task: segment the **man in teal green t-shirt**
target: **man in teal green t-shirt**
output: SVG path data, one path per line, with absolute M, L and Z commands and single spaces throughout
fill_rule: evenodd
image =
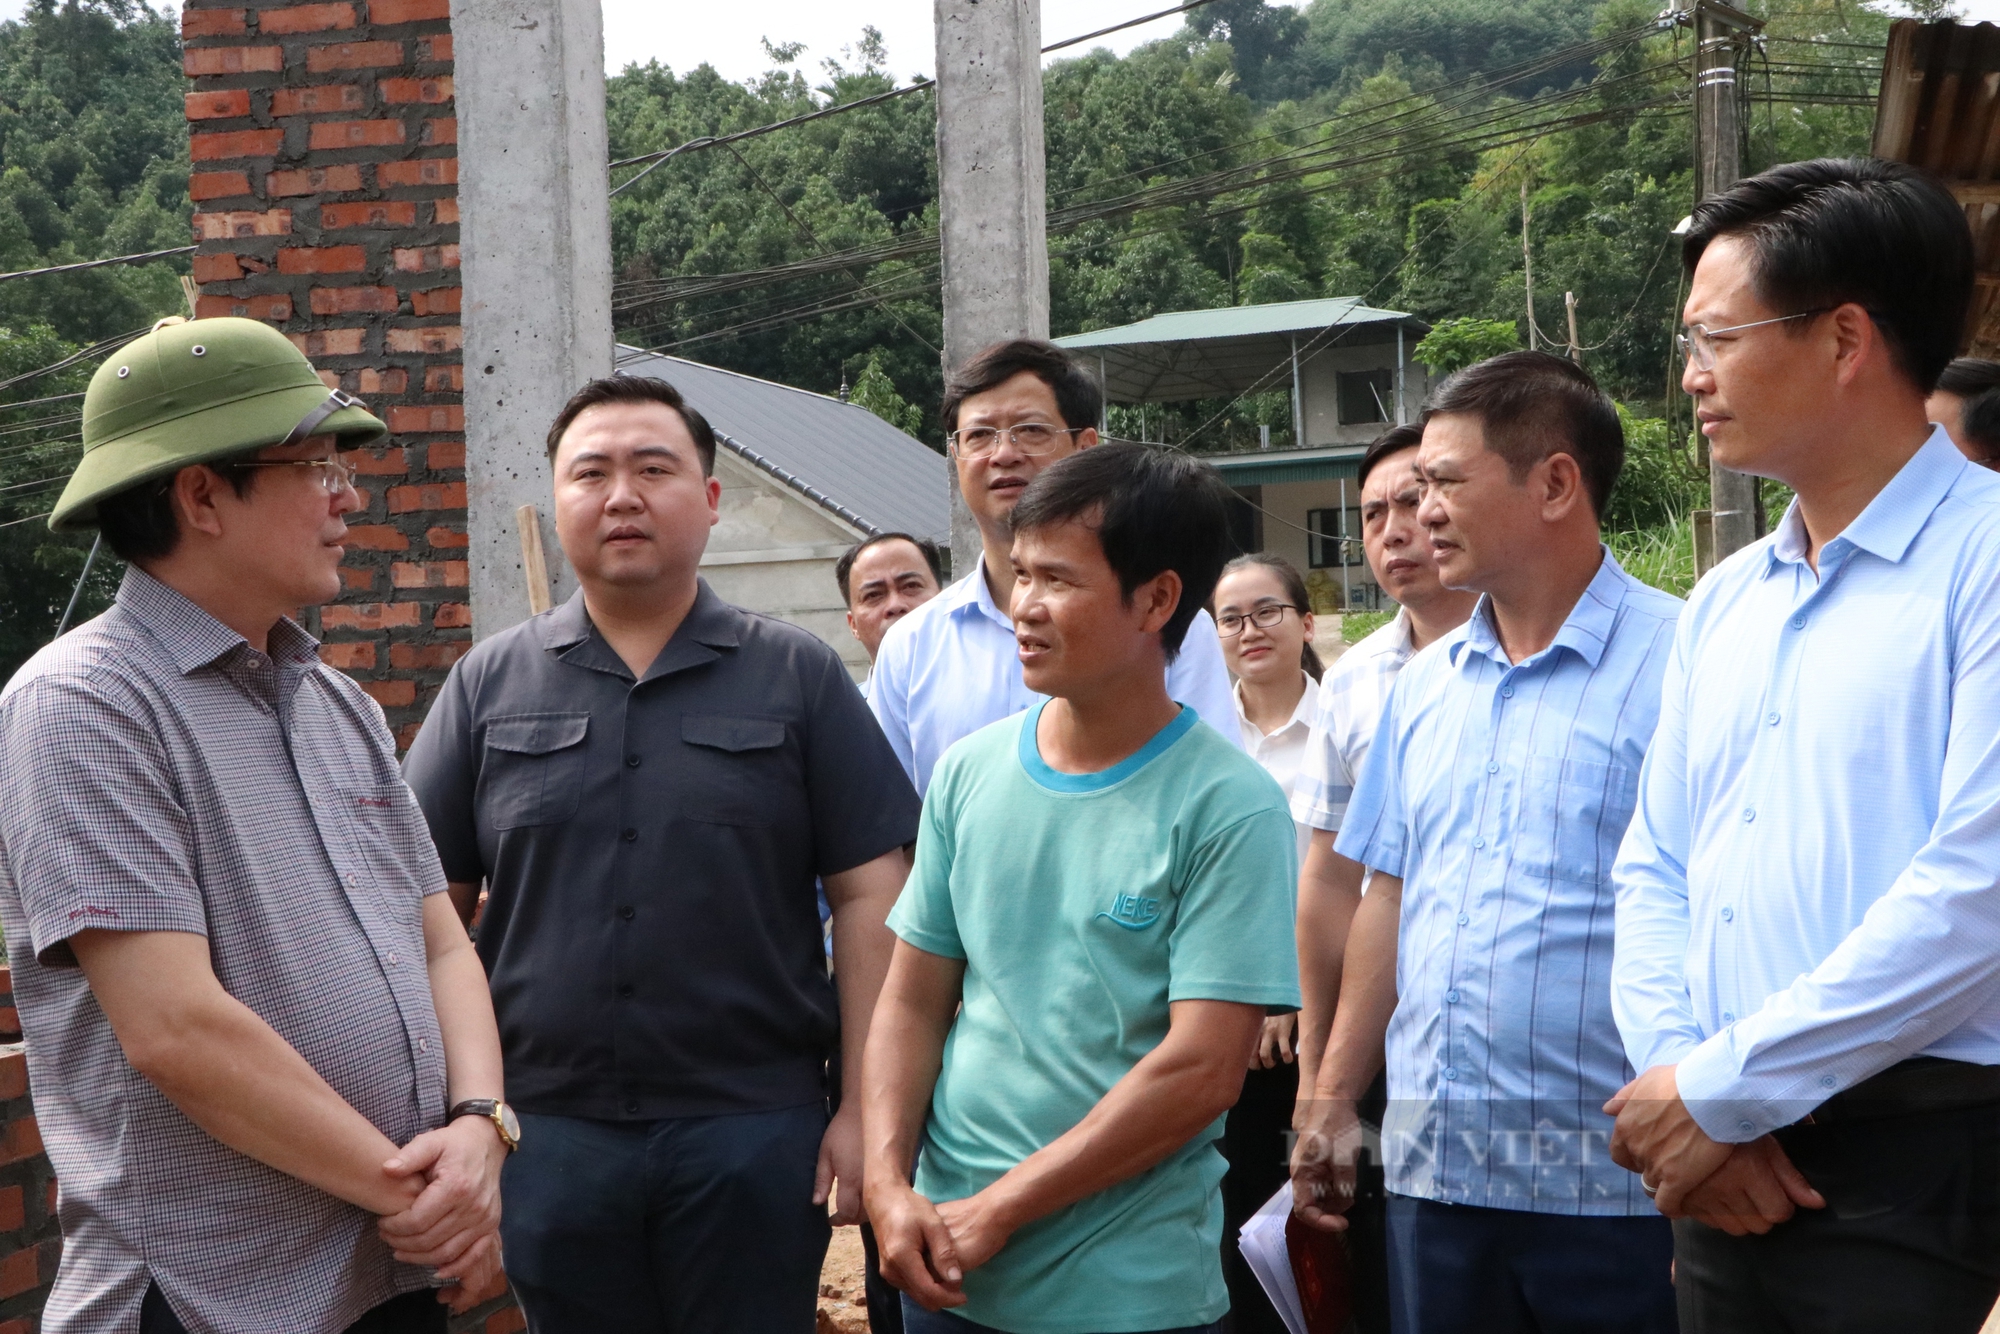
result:
M 889 921 L 899 940 L 869 1035 L 864 1082 L 865 1191 L 887 1278 L 904 1290 L 908 1334 L 1135 1334 L 1213 1328 L 1229 1307 L 1220 1265 L 1220 1117 L 1236 1100 L 1265 1013 L 1298 1006 L 1293 930 L 1295 835 L 1283 793 L 1262 768 L 1166 694 L 1163 673 L 1226 558 L 1226 490 L 1205 464 L 1144 447 L 1106 444 L 1054 463 L 1031 483 L 1014 509 L 1015 631 L 1026 684 L 1048 701 L 969 736 L 944 755 L 927 794 L 914 871 Z

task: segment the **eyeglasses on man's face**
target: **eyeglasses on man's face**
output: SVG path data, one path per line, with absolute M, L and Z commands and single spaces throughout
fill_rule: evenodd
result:
M 357 474 L 352 466 L 337 458 L 319 458 L 299 460 L 253 460 L 233 464 L 234 467 L 252 468 L 303 467 L 320 469 L 319 480 L 329 496 L 338 496 L 352 485 Z
M 1046 455 L 1084 428 L 1069 428 L 1041 422 L 1026 422 L 1006 428 L 982 427 L 964 428 L 951 433 L 947 438 L 954 456 L 969 459 L 985 458 L 995 452 L 1003 435 L 1020 454 L 1031 456 Z
M 1684 326 L 1684 332 L 1676 336 L 1676 343 L 1683 358 L 1700 370 L 1713 370 L 1716 364 L 1714 339 L 1717 335 L 1734 333 L 1759 327 L 1810 318 L 1826 313 L 1830 308 L 1819 308 L 1783 316 L 1714 329 L 1698 324 Z
M 1218 615 L 1215 620 L 1219 636 L 1223 638 L 1238 637 L 1244 630 L 1246 623 L 1266 631 L 1277 626 L 1288 612 L 1299 612 L 1300 609 L 1289 604 L 1272 603 L 1260 606 L 1245 614 L 1231 612 Z

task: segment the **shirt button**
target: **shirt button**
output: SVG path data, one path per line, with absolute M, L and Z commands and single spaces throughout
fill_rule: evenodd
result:
M 352 875 L 347 875 L 343 877 L 343 883 L 350 888 L 354 887 L 357 883 L 356 877 Z
M 1498 773 L 1499 769 L 1497 762 L 1489 762 L 1486 767 L 1486 771 L 1490 774 Z
M 1796 630 L 1803 629 L 1806 623 L 1805 617 L 1801 616 L 1795 616 L 1791 622 L 1791 627 Z M 1745 1122 L 1745 1129 L 1749 1128 L 1749 1124 Z
M 638 1113 L 640 1109 L 640 1105 L 636 1099 L 628 1099 L 625 1104 L 625 1109 L 628 1114 L 634 1114 Z
M 1456 989 L 1451 989 L 1445 995 L 1445 1001 L 1450 1004 L 1455 1004 L 1459 1003 L 1461 996 L 1460 992 Z
M 1486 841 L 1482 838 L 1478 838 L 1474 840 L 1473 845 L 1475 849 L 1483 849 L 1486 845 Z
M 1503 697 L 1511 698 L 1514 693 L 1512 686 L 1503 686 L 1500 692 Z
M 1720 911 L 1721 919 L 1725 922 L 1733 922 L 1733 907 L 1724 906 Z
M 621 836 L 622 840 L 629 843 L 635 841 L 638 837 L 638 831 L 634 828 L 628 827 L 621 832 Z
M 1767 721 L 1768 725 L 1775 726 L 1780 722 L 1781 716 L 1779 712 L 1773 711 L 1767 715 Z
M 1822 1087 L 1830 1089 L 1835 1087 L 1836 1081 L 1834 1077 L 1830 1076 L 1823 1076 L 1820 1081 Z
M 634 919 L 635 915 L 635 908 L 630 905 L 619 906 L 618 915 L 623 920 L 630 921 Z
M 1444 1077 L 1448 1081 L 1454 1081 L 1458 1078 L 1458 1073 L 1455 1066 L 1446 1066 L 1442 1072 Z
M 419 1038 L 417 1045 L 420 1052 L 428 1052 L 428 1042 L 427 1038 Z
M 1456 919 L 1456 924 L 1461 927 L 1468 925 L 1470 920 L 1468 914 L 1460 913 Z
M 635 988 L 631 983 L 618 984 L 617 991 L 617 995 L 621 998 L 631 998 L 635 993 Z
M 1735 1019 L 1733 1012 L 1725 1011 L 1722 1014 L 1723 1023 L 1728 1024 L 1734 1023 Z
M 1742 820 L 1747 823 L 1754 822 L 1756 815 L 1754 808 L 1745 808 L 1742 813 Z
M 638 768 L 641 764 L 641 757 L 636 754 L 631 754 L 626 757 L 626 763 L 629 768 Z
M 387 962 L 392 965 L 398 965 L 400 962 L 399 954 L 392 952 L 387 957 Z
M 1739 1123 L 1739 1128 L 1742 1132 L 1747 1134 L 1754 1133 L 1755 1127 L 1751 1121 L 1744 1120 Z

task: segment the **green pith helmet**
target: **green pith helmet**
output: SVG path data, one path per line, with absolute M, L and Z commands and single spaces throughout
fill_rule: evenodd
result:
M 98 501 L 138 484 L 171 475 L 182 467 L 325 433 L 337 434 L 342 449 L 361 447 L 385 436 L 388 428 L 353 397 L 327 387 L 292 342 L 269 325 L 246 318 L 220 317 L 191 322 L 171 317 L 111 355 L 91 379 L 83 406 L 83 455 L 50 517 L 48 526 L 58 532 L 93 527 Z

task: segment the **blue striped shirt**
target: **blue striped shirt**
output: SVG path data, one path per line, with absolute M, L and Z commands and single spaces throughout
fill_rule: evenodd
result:
M 1676 1064 L 1679 1092 L 1710 1137 L 1740 1143 L 1798 1119 L 1824 1100 L 1907 1057 L 1923 1055 L 2000 1065 L 2000 509 L 2000 477 L 1965 461 L 1939 429 L 1843 532 L 1822 547 L 1817 574 L 1805 560 L 1806 536 L 1795 507 L 1772 535 L 1721 564 L 1696 588 L 1667 667 L 1658 737 L 1646 765 L 1639 808 L 1616 865 L 1618 932 L 1613 1004 L 1635 1067 Z
M 1611 1162 L 1603 1103 L 1631 1077 L 1609 1007 L 1613 936 L 1612 862 L 1633 808 L 1680 602 L 1628 576 L 1609 553 L 1548 649 L 1510 664 L 1483 598 L 1469 622 L 1414 657 L 1398 679 L 1336 844 L 1342 854 L 1404 880 L 1397 965 L 1398 1000 L 1387 1034 L 1388 1111 L 1382 1137 L 1388 1187 L 1396 1193 L 1448 1202 L 1549 1213 L 1616 1215 L 1653 1213 L 1634 1176 Z

